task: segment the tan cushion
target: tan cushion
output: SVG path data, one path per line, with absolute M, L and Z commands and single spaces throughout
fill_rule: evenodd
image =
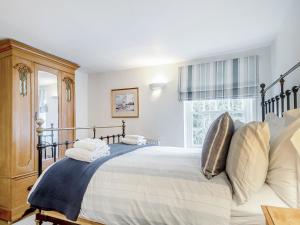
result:
M 226 160 L 230 143 L 234 130 L 234 125 L 230 115 L 226 112 L 217 118 L 211 125 L 206 135 L 203 146 L 202 151 L 202 170 L 205 176 L 209 179 L 225 170 Z
M 231 142 L 228 154 L 226 166 L 226 171 L 233 187 L 233 195 L 234 199 L 238 204 L 242 204 L 248 201 L 249 198 L 262 187 L 265 181 L 267 173 L 269 160 L 268 158 L 269 152 L 269 144 L 270 134 L 268 124 L 263 122 L 251 122 L 239 128 L 233 136 Z

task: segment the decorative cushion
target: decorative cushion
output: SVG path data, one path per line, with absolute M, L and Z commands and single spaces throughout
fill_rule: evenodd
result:
M 202 151 L 202 170 L 205 176 L 209 179 L 225 170 L 226 161 L 228 150 L 232 136 L 234 132 L 234 125 L 229 113 L 226 112 L 217 118 L 211 125 L 206 135 L 203 146 Z
M 300 119 L 293 121 L 290 119 L 290 125 L 283 128 L 279 136 L 271 143 L 270 154 L 270 162 L 266 181 L 270 186 L 282 200 L 291 207 L 297 207 L 298 196 L 298 179 L 297 164 L 298 158 L 296 149 L 292 143 L 291 139 L 295 133 L 300 127 Z
M 270 134 L 268 124 L 264 122 L 252 122 L 243 126 L 236 131 L 232 138 L 228 154 L 226 166 L 226 171 L 233 187 L 233 197 L 237 204 L 242 204 L 248 201 L 249 198 L 262 187 L 265 181 L 267 174 L 269 159 L 269 146 Z

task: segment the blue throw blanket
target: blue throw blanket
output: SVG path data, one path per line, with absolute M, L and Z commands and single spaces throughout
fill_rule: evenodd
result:
M 64 214 L 69 220 L 76 221 L 80 212 L 82 200 L 88 185 L 93 175 L 100 166 L 107 161 L 113 158 L 133 151 L 137 149 L 145 147 L 150 145 L 142 146 L 136 145 L 112 144 L 110 147 L 110 155 L 98 159 L 91 163 L 76 160 L 68 158 L 65 158 L 59 161 L 49 169 L 45 173 L 35 189 L 29 197 L 28 201 L 32 207 L 43 210 L 53 210 Z

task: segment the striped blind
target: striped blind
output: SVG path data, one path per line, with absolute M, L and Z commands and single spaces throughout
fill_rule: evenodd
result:
M 246 98 L 257 97 L 259 84 L 258 77 L 258 56 L 249 56 L 247 57 L 237 58 L 209 63 L 190 65 L 179 67 L 179 85 L 178 89 L 179 93 L 179 100 L 183 101 L 188 100 L 220 99 L 221 98 Z

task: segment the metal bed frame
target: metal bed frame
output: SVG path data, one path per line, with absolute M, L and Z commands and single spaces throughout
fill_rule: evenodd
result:
M 102 140 L 106 140 L 107 143 L 110 144 L 120 143 L 121 137 L 125 137 L 126 133 L 125 131 L 126 127 L 125 121 L 123 119 L 121 125 L 113 126 L 104 126 L 84 127 L 62 128 L 55 128 L 52 126 L 49 128 L 43 128 L 44 121 L 41 119 L 36 120 L 37 126 L 36 130 L 38 137 L 37 149 L 38 151 L 38 176 L 42 175 L 43 169 L 43 155 L 46 151 L 47 147 L 52 149 L 53 162 L 57 162 L 57 153 L 59 153 L 58 148 L 63 145 L 67 149 L 71 145 L 75 143 L 79 139 L 73 140 L 66 140 L 62 142 L 53 142 L 54 132 L 86 130 L 92 131 L 92 138 L 98 138 Z M 101 224 L 82 219 L 76 222 L 69 221 L 60 214 L 52 211 L 48 212 L 43 211 L 39 210 L 36 213 L 36 224 L 39 225 L 45 222 L 50 222 L 56 225 L 74 225 L 78 224 L 91 225 L 103 225 Z M 121 133 L 110 135 L 97 137 L 97 129 L 110 129 L 113 128 L 121 128 Z M 46 136 L 50 136 L 52 143 L 49 143 L 42 139 Z M 35 209 L 30 208 L 25 214 L 32 212 Z M 45 132 L 50 132 L 50 134 L 45 134 Z
M 93 133 L 92 138 L 97 138 L 96 131 L 97 133 L 97 129 L 121 128 L 123 133 L 104 136 L 102 136 L 98 139 L 105 140 L 106 140 L 107 144 L 111 144 L 120 143 L 121 137 L 125 137 L 125 131 L 126 127 L 125 122 L 126 121 L 122 120 L 122 125 L 116 126 L 103 126 L 85 127 L 63 128 L 43 128 L 42 126 L 44 122 L 41 118 L 36 121 L 38 127 L 37 127 L 36 131 L 38 135 L 38 141 L 37 145 L 38 155 L 38 175 L 39 177 L 42 173 L 43 167 L 43 153 L 45 153 L 47 148 L 51 148 L 52 149 L 53 161 L 56 162 L 57 160 L 58 147 L 61 146 L 65 146 L 66 149 L 71 145 L 75 143 L 79 139 L 73 140 L 66 140 L 62 142 L 58 143 L 54 142 L 52 137 L 52 143 L 46 143 L 44 140 L 43 142 L 44 132 L 52 132 L 50 133 L 52 134 L 48 135 L 53 137 L 55 131 L 56 132 L 66 131 L 87 130 L 92 130 Z M 112 139 L 112 142 L 109 141 Z
M 300 62 L 296 64 L 285 73 L 283 74 L 277 79 L 268 86 L 267 86 L 263 83 L 260 85 L 261 89 L 260 94 L 261 92 L 261 99 L 262 117 L 262 121 L 266 120 L 265 119 L 266 114 L 271 113 L 276 113 L 278 117 L 279 116 L 282 116 L 285 109 L 290 111 L 291 107 L 291 94 L 293 94 L 293 107 L 294 109 L 298 108 L 298 91 L 300 87 L 300 85 L 293 86 L 291 90 L 289 89 L 285 90 L 284 87 L 285 80 L 284 78 L 286 77 L 298 68 L 300 67 Z M 280 94 L 272 97 L 266 100 L 265 99 L 266 92 L 269 90 L 279 82 L 280 84 Z

